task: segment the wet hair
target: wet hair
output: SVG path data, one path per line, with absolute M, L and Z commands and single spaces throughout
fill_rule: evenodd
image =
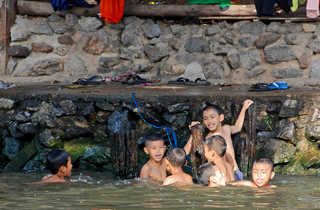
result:
M 215 175 L 215 171 L 212 163 L 210 162 L 206 163 L 205 163 L 200 166 L 197 171 L 198 178 L 198 182 L 203 185 L 207 186 L 209 185 L 209 181 L 210 177 Z
M 203 108 L 202 113 L 207 110 L 212 109 L 218 113 L 219 115 L 224 114 L 223 111 L 224 110 L 217 105 L 212 104 L 208 104 Z
M 51 173 L 53 174 L 57 174 L 61 166 L 67 166 L 68 158 L 70 155 L 70 154 L 62 150 L 57 150 L 57 149 L 50 152 L 47 157 L 47 166 Z
M 255 160 L 253 164 L 253 165 L 256 164 L 260 163 L 269 165 L 270 167 L 271 165 L 271 171 L 274 171 L 273 163 L 270 159 L 266 158 L 260 158 L 262 159 Z
M 168 151 L 166 155 L 167 160 L 175 167 L 183 167 L 186 161 L 186 154 L 184 150 L 185 149 L 179 148 L 173 148 Z
M 165 141 L 162 136 L 157 134 L 152 134 L 154 135 L 151 135 L 145 138 L 144 141 L 145 146 L 147 146 L 148 141 L 149 142 L 160 141 L 158 140 L 165 142 Z
M 213 135 L 213 136 L 208 137 L 204 143 L 204 144 L 208 146 L 209 151 L 214 150 L 220 157 L 225 155 L 227 147 L 227 145 L 225 139 L 221 136 L 217 135 Z

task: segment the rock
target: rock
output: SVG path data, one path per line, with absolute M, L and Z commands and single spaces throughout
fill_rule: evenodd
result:
M 5 137 L 4 140 L 4 147 L 2 151 L 3 154 L 11 160 L 13 160 L 15 158 L 19 151 L 20 147 L 20 143 L 17 139 L 9 137 Z
M 257 137 L 258 141 L 261 141 L 259 142 L 274 138 L 276 137 L 276 133 L 273 131 L 260 131 L 257 133 Z
M 70 55 L 65 61 L 65 65 L 64 67 L 65 71 L 70 75 L 68 76 L 77 77 L 81 77 L 86 76 L 88 72 L 87 67 L 86 67 L 84 62 L 83 59 L 76 55 Z
M 65 16 L 65 21 L 66 25 L 71 26 L 76 26 L 74 25 L 78 24 L 79 21 L 77 16 L 73 14 L 69 13 L 68 12 Z
M 108 111 L 111 112 L 115 111 L 115 107 L 111 104 L 107 102 L 96 102 L 96 103 L 95 105 L 100 109 L 104 111 Z
M 77 106 L 70 100 L 63 100 L 62 102 L 61 100 L 59 104 L 61 108 L 66 115 L 72 115 L 76 114 L 77 108 Z
M 134 64 L 133 62 L 132 66 L 133 64 L 132 71 L 138 73 L 142 73 L 149 72 L 152 68 L 153 67 L 151 63 L 150 64 L 149 60 L 145 59 L 134 59 Z
M 235 51 L 230 51 L 227 56 L 227 61 L 230 66 L 232 69 L 236 69 L 240 67 L 240 57 L 239 52 L 234 50 Z
M 65 45 L 73 45 L 74 42 L 71 36 L 67 35 L 64 35 L 60 36 L 58 38 L 57 37 L 58 43 Z
M 30 112 L 24 111 L 22 112 L 20 112 L 16 114 L 15 119 L 16 121 L 24 123 L 25 122 L 27 122 L 31 120 L 31 116 Z
M 84 47 L 83 48 L 84 51 L 90 54 L 95 55 L 99 55 L 103 53 L 105 49 L 105 45 L 104 45 L 103 41 L 101 41 L 98 37 L 94 36 L 90 36 L 90 37 L 87 41 Z
M 23 133 L 24 134 L 36 134 L 38 131 L 37 127 L 35 126 L 30 122 L 26 123 L 20 124 L 17 126 L 17 129 Z
M 175 64 L 177 65 L 172 65 L 171 71 L 165 72 L 167 75 L 178 75 L 182 74 L 186 71 L 186 67 L 184 65 L 180 64 Z
M 50 75 L 63 71 L 63 68 L 60 59 L 45 59 L 37 62 L 33 65 L 29 74 L 29 76 L 39 76 Z
M 257 65 L 259 65 L 262 61 L 260 53 L 258 50 L 248 50 L 246 51 L 241 51 L 239 52 L 240 62 L 240 67 L 246 68 L 247 69 L 251 69 Z
M 45 22 L 41 21 L 36 23 L 29 29 L 31 33 L 39 35 L 53 35 L 53 31 L 52 29 L 47 22 Z
M 28 173 L 30 173 L 41 172 L 45 170 L 46 166 L 45 164 L 39 161 L 35 160 L 30 160 L 30 162 L 29 160 L 23 168 L 23 172 L 24 171 Z
M 17 16 L 15 22 L 15 23 L 11 28 L 10 30 L 11 34 L 11 42 L 22 41 L 26 41 L 29 37 L 31 35 L 31 31 L 29 30 L 33 27 L 34 23 L 31 20 L 25 19 L 20 16 Z
M 245 48 L 248 48 L 252 46 L 253 46 L 254 42 L 255 42 L 253 38 L 250 36 L 246 36 L 248 37 L 241 37 L 239 40 L 240 47 L 241 46 Z
M 52 148 L 56 146 L 61 143 L 61 133 L 54 130 L 46 129 L 40 133 L 38 139 L 40 143 L 44 146 L 48 148 Z
M 102 111 L 98 111 L 96 115 L 96 120 L 98 123 L 105 124 L 108 120 L 108 116 L 109 118 L 110 114 L 109 112 Z
M 143 49 L 139 47 L 134 46 L 130 46 L 127 48 L 121 48 L 120 51 L 120 58 L 122 59 L 135 61 L 133 60 L 137 59 L 142 58 L 144 54 Z M 149 45 L 152 46 L 154 45 Z
M 41 112 L 37 112 L 33 114 L 31 118 L 31 122 L 35 125 L 39 125 L 43 127 L 53 128 L 57 126 L 57 125 L 52 116 L 47 115 L 49 114 L 44 114 Z
M 320 78 L 320 61 L 313 61 L 311 65 L 310 79 L 311 78 Z
M 54 33 L 59 34 L 63 34 L 67 32 L 70 32 L 74 29 L 70 26 L 68 26 L 63 23 L 49 23 L 50 26 L 54 32 Z
M 7 65 L 7 70 L 9 75 L 10 75 L 14 72 L 15 68 L 17 65 L 17 59 L 13 58 L 15 57 L 10 57 Z
M 30 50 L 26 47 L 19 45 L 13 45 L 8 48 L 8 55 L 11 56 L 15 57 L 24 58 L 28 57 L 30 53 Z
M 143 46 L 143 40 L 144 38 L 141 31 L 140 27 L 141 26 L 136 23 L 130 25 L 126 25 L 125 29 L 122 32 L 121 37 L 121 41 L 124 46 L 132 46 L 130 45 L 137 46 Z
M 204 39 L 200 37 L 192 37 L 186 41 L 186 43 L 184 47 L 186 51 L 190 53 L 199 52 L 209 52 L 209 43 Z
M 240 33 L 242 34 L 246 34 L 259 35 L 263 33 L 264 33 L 264 32 L 266 28 L 265 24 L 261 22 L 249 22 L 242 24 L 240 27 Z
M 214 46 L 213 45 L 211 49 L 210 47 L 210 51 L 214 53 L 216 55 L 220 55 L 224 56 L 228 54 L 229 52 L 233 50 L 233 47 L 228 45 L 223 45 L 217 44 L 219 45 Z
M 288 45 L 301 45 L 306 46 L 311 39 L 312 38 L 312 34 L 308 33 L 292 33 L 285 35 L 284 39 Z
M 177 25 L 173 24 L 174 25 L 170 25 L 171 32 L 175 35 L 178 35 L 184 32 L 185 31 L 185 27 L 181 25 Z
M 281 35 L 272 33 L 273 34 L 264 34 L 259 37 L 255 42 L 255 44 L 258 49 L 262 49 L 268 45 L 270 45 L 276 42 L 280 39 Z
M 304 50 L 299 51 L 299 54 L 295 53 L 301 69 L 305 69 L 309 67 L 312 59 L 313 54 L 312 50 L 308 49 L 304 49 Z
M 155 38 L 156 37 L 160 37 L 160 36 L 162 32 L 162 30 L 159 24 L 147 24 L 147 26 L 143 27 L 144 33 L 145 36 L 149 39 Z
M 312 49 L 314 53 L 320 53 L 320 39 L 313 39 L 315 40 L 311 40 L 307 46 L 308 48 Z
M 47 18 L 49 22 L 59 22 L 63 20 L 63 18 L 56 14 L 52 14 Z
M 81 19 L 79 21 L 80 29 L 85 32 L 94 32 L 99 31 L 97 30 L 103 26 L 103 23 L 98 18 L 94 17 L 81 17 Z
M 86 150 L 83 156 L 83 159 L 86 160 L 91 163 L 99 166 L 112 163 L 111 162 L 111 151 L 110 147 L 102 146 L 92 146 L 94 147 L 90 147 L 86 148 Z
M 190 111 L 190 106 L 182 103 L 177 103 L 179 104 L 176 104 L 168 106 L 168 109 L 169 113 L 177 113 L 186 111 Z
M 234 45 L 237 44 L 237 36 L 234 32 L 230 31 L 228 31 L 224 34 L 224 38 L 228 44 Z
M 7 98 L 0 98 L 0 111 L 1 109 L 5 109 L 9 110 L 13 108 L 15 102 L 13 102 L 15 101 Z
M 272 76 L 278 79 L 293 78 L 298 78 L 302 76 L 301 70 L 300 72 L 298 69 L 292 68 L 286 68 L 282 69 L 278 68 L 274 68 L 276 69 L 272 70 Z
M 51 53 L 53 51 L 53 47 L 48 44 L 44 42 L 35 42 L 31 44 L 32 48 L 32 51 L 42 53 Z
M 14 159 L 7 164 L 3 171 L 6 172 L 16 172 L 20 170 L 36 153 L 37 155 L 38 149 L 39 151 L 39 146 L 36 140 L 34 139 L 31 143 L 27 144 L 20 152 L 18 152 Z
M 18 123 L 16 122 L 12 122 L 11 124 L 10 122 L 9 129 L 10 133 L 12 137 L 16 138 L 20 138 L 24 136 L 24 134 L 17 130 L 19 129 L 17 129 Z
M 282 141 L 278 141 L 278 145 L 276 145 L 274 155 L 273 154 L 274 158 L 273 157 L 274 164 L 288 163 L 294 156 L 296 152 L 296 147 L 292 144 Z
M 208 36 L 210 36 L 220 33 L 220 29 L 219 26 L 213 25 L 211 25 L 207 27 L 205 31 L 205 35 Z
M 320 127 L 319 123 L 315 122 L 317 123 L 313 123 L 306 125 L 305 134 L 305 136 L 309 141 L 314 142 L 320 141 Z
M 288 61 L 293 60 L 296 58 L 293 51 L 291 46 L 285 45 L 280 45 L 278 46 L 273 46 L 264 48 L 264 50 L 265 58 L 267 62 L 273 64 Z
M 287 118 L 292 117 L 293 117 L 297 116 L 299 105 L 297 100 L 289 99 L 287 99 L 282 105 L 279 115 L 279 117 Z
M 269 32 L 277 33 L 282 34 L 288 34 L 293 33 L 291 34 L 296 34 L 303 31 L 302 30 L 301 24 L 292 24 L 288 23 L 282 24 L 278 22 L 272 22 L 272 23 L 268 25 L 267 30 Z
M 105 124 L 99 124 L 95 126 L 95 129 L 93 142 L 100 143 L 104 143 L 108 142 L 109 145 L 109 140 L 107 131 L 108 131 L 107 129 L 107 125 Z
M 210 63 L 212 64 L 205 64 L 203 69 L 204 69 L 205 78 L 208 79 L 223 79 L 224 77 L 224 71 L 223 67 L 219 64 L 215 63 Z
M 169 55 L 168 49 L 168 45 L 163 43 L 161 43 L 154 46 L 150 45 L 146 45 L 144 48 L 144 51 L 147 56 L 153 63 L 159 61 L 163 58 Z
M 291 143 L 296 143 L 295 136 L 296 138 L 296 135 L 295 126 L 293 122 L 290 122 L 284 119 L 280 121 L 279 121 L 276 127 L 277 129 L 277 136 L 275 137 L 285 140 L 293 142 Z
M 63 46 L 58 46 L 58 47 L 54 49 L 54 53 L 60 56 L 64 56 L 69 52 L 70 48 Z
M 60 117 L 64 114 L 65 114 L 63 110 L 60 108 L 58 108 L 51 104 L 51 103 L 49 104 L 43 101 L 40 106 L 39 112 L 42 113 L 46 115 L 48 115 L 56 117 Z
M 114 66 L 120 63 L 120 59 L 118 54 L 106 53 L 102 54 L 99 58 L 99 66 L 106 68 L 109 68 Z
M 307 33 L 311 32 L 315 32 L 317 27 L 317 25 L 313 24 L 311 24 L 303 23 L 302 26 L 303 31 Z
M 200 64 L 196 62 L 193 62 L 186 66 L 186 70 L 185 70 L 184 74 L 181 75 L 181 77 L 188 78 L 189 80 L 194 81 L 198 78 L 204 79 L 204 80 L 206 79 L 202 68 Z
M 256 77 L 261 74 L 265 72 L 266 71 L 265 68 L 262 67 L 262 66 L 258 66 L 254 68 L 250 70 L 249 69 L 246 73 L 245 71 L 245 75 L 246 77 L 251 79 L 252 78 Z
M 121 112 L 117 111 L 113 112 L 113 113 L 108 119 L 108 131 L 114 134 L 121 132 L 126 132 L 130 130 L 131 130 L 132 127 L 128 118 L 128 111 L 126 110 Z
M 78 111 L 80 115 L 85 116 L 87 116 L 92 114 L 96 111 L 95 110 L 93 103 L 89 102 L 91 103 L 77 103 L 78 107 Z

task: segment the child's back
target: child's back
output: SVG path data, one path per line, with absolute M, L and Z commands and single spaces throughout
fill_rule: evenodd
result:
M 175 183 L 191 184 L 193 183 L 192 178 L 190 175 L 185 173 L 182 168 L 186 162 L 186 154 L 184 150 L 180 148 L 174 148 L 169 151 L 167 155 L 165 161 L 166 159 L 167 171 L 172 175 L 167 177 L 164 181 L 163 185 L 167 185 Z

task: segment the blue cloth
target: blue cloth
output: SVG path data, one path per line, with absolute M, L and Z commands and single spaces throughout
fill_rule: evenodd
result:
M 90 5 L 84 0 L 50 0 L 50 2 L 52 6 L 55 11 L 65 11 L 70 7 L 74 6 L 90 8 L 90 7 L 94 7 L 96 5 Z M 100 2 L 98 1 L 97 1 L 98 3 Z
M 243 180 L 243 174 L 238 168 L 235 172 L 234 170 L 235 179 L 236 181 L 240 181 Z

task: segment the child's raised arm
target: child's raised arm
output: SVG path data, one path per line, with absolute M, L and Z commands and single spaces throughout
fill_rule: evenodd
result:
M 238 117 L 236 121 L 235 125 L 230 126 L 231 133 L 234 134 L 240 132 L 243 126 L 246 110 L 254 103 L 252 100 L 248 99 L 244 101 L 242 108 Z
M 192 136 L 191 134 L 188 140 L 188 141 L 184 147 L 184 149 L 186 153 L 186 155 L 189 155 L 191 151 L 192 145 Z M 191 129 L 191 127 L 195 125 L 199 124 L 201 123 L 197 121 L 193 121 L 189 126 L 190 131 Z
M 254 188 L 258 187 L 252 182 L 248 180 L 243 180 L 239 181 L 228 183 L 228 185 L 237 186 L 242 186 L 251 187 L 256 187 Z

